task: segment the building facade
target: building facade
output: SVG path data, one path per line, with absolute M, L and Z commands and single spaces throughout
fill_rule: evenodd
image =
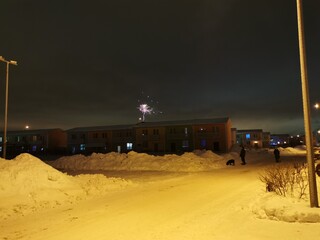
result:
M 92 127 L 74 128 L 66 131 L 67 133 L 67 146 L 68 152 L 72 154 L 81 153 L 87 153 L 98 152 L 102 153 L 116 151 L 122 152 L 120 151 L 132 150 L 133 142 L 133 130 L 132 125 L 119 125 L 115 126 L 108 126 Z
M 247 130 L 237 130 L 237 143 L 242 146 L 250 148 L 256 148 L 269 147 L 270 139 L 270 133 L 266 132 L 262 132 L 264 131 L 261 129 L 249 129 Z
M 44 129 L 40 130 L 34 130 L 12 131 L 7 131 L 7 156 L 14 156 L 26 152 L 31 153 L 37 155 L 55 153 L 65 153 L 67 145 L 67 136 L 66 132 L 61 129 Z M 3 152 L 3 133 L 0 133 L 1 137 L 0 138 L 0 151 Z
M 127 152 L 132 151 L 156 154 L 174 153 L 178 154 L 199 149 L 211 150 L 217 153 L 228 152 L 231 148 L 232 144 L 231 127 L 231 122 L 229 118 L 215 118 L 213 119 L 183 120 L 179 121 L 149 122 L 140 122 L 136 124 L 128 125 L 121 125 L 75 128 L 65 131 L 58 129 L 11 131 L 7 132 L 7 156 L 14 156 L 24 152 L 39 155 L 47 153 L 60 154 L 89 154 L 94 152 L 98 153 L 115 152 Z M 0 135 L 0 151 L 2 152 L 3 139 Z
M 217 118 L 215 119 L 185 120 L 177 121 L 155 122 L 142 122 L 132 125 L 108 126 L 98 127 L 76 128 L 67 131 L 68 139 L 68 151 L 73 154 L 77 153 L 106 152 L 116 151 L 121 152 L 127 152 L 131 151 L 151 153 L 155 154 L 174 153 L 181 153 L 198 149 L 204 149 L 211 150 L 215 152 L 228 152 L 231 148 L 232 143 L 231 136 L 231 122 L 229 118 Z

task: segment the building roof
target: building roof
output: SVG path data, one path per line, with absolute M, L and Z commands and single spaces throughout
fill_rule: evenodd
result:
M 230 120 L 227 116 L 222 118 L 201 119 L 185 120 L 168 121 L 150 122 L 140 122 L 136 124 L 126 125 L 119 125 L 103 126 L 81 127 L 73 128 L 66 131 L 70 133 L 75 132 L 101 131 L 114 130 L 121 130 L 137 128 L 142 127 L 152 127 L 167 126 L 188 125 L 206 124 L 219 123 L 226 123 Z
M 163 126 L 168 126 L 187 125 L 191 125 L 206 124 L 210 124 L 227 123 L 229 119 L 228 117 L 223 117 L 225 118 L 219 118 L 205 119 L 201 119 L 183 120 L 170 121 L 152 122 L 141 122 L 135 125 L 134 127 L 144 127 Z
M 121 130 L 130 129 L 135 125 L 112 125 L 108 126 L 97 126 L 85 127 L 81 127 L 73 128 L 66 131 L 68 132 L 82 132 L 95 131 L 99 131 L 116 130 Z
M 263 132 L 263 130 L 261 129 L 249 129 L 245 130 L 237 130 L 237 133 L 241 133 L 252 132 Z
M 59 128 L 54 128 L 56 129 L 31 129 L 21 130 L 7 131 L 8 135 L 24 135 L 41 134 L 46 133 L 54 131 L 63 131 L 63 130 Z M 1 133 L 0 131 L 0 134 L 3 134 L 3 130 Z

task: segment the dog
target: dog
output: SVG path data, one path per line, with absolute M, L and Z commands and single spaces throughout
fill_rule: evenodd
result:
M 235 164 L 235 160 L 233 159 L 231 159 L 227 161 L 226 164 L 226 165 L 230 165 L 234 166 Z

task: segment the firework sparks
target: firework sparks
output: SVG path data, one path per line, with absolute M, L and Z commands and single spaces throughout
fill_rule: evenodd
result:
M 152 114 L 153 110 L 154 109 L 147 104 L 145 103 L 141 104 L 140 104 L 138 108 L 139 110 L 142 114 L 142 120 L 144 123 L 145 119 L 145 115 L 148 114 Z
M 162 114 L 162 112 L 158 110 L 157 111 L 157 106 L 159 103 L 158 101 L 154 101 L 149 95 L 145 95 L 143 91 L 142 90 L 140 100 L 138 100 L 138 104 L 139 104 L 137 108 L 142 114 L 142 117 L 138 119 L 143 122 L 145 121 L 146 115 Z

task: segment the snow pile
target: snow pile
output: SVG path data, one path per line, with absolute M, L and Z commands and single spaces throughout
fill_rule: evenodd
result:
M 84 191 L 86 195 L 91 196 L 103 195 L 111 191 L 125 188 L 125 187 L 133 185 L 132 181 L 121 179 L 122 178 L 106 177 L 105 175 L 99 174 L 81 174 L 74 177 L 74 178 L 79 184 Z
M 287 156 L 299 156 L 306 155 L 306 150 L 305 146 L 298 146 L 293 148 L 291 147 L 284 148 L 280 147 L 278 148 L 280 152 L 280 155 Z M 273 149 L 268 150 L 273 153 Z
M 78 155 L 63 157 L 49 164 L 58 169 L 69 170 L 109 170 L 142 171 L 158 171 L 181 172 L 189 172 L 208 171 L 214 169 L 221 168 L 225 163 L 225 158 L 213 153 L 212 151 L 198 151 L 185 153 L 180 156 L 173 154 L 169 154 L 162 156 L 155 156 L 142 153 L 137 153 L 132 151 L 127 154 L 123 153 L 117 153 L 113 152 L 105 154 L 98 153 L 94 153 L 90 156 Z
M 130 182 L 120 179 L 113 178 L 109 179 L 102 175 L 80 175 L 76 177 L 69 176 L 58 171 L 32 155 L 24 153 L 11 160 L 0 159 L 0 218 L 6 218 L 13 214 L 17 213 L 23 215 L 26 213 L 36 211 L 43 208 L 53 208 L 58 205 L 67 204 L 72 204 L 93 194 L 104 193 L 113 189 L 120 189 L 130 184 Z
M 277 195 L 274 193 L 265 193 L 256 199 L 252 204 L 252 211 L 258 218 L 263 219 L 267 219 L 279 221 L 292 222 L 318 223 L 320 223 L 320 208 L 310 208 L 310 205 L 308 201 L 303 199 L 298 199 L 290 197 L 285 197 Z
M 72 193 L 74 191 L 80 190 L 79 186 L 72 181 L 70 177 L 60 172 L 45 164 L 40 160 L 28 154 L 22 154 L 11 160 L 0 159 L 0 205 L 1 213 L 7 212 L 11 210 L 22 213 L 28 211 L 55 205 L 59 205 L 65 202 L 73 202 L 75 199 L 76 192 Z

